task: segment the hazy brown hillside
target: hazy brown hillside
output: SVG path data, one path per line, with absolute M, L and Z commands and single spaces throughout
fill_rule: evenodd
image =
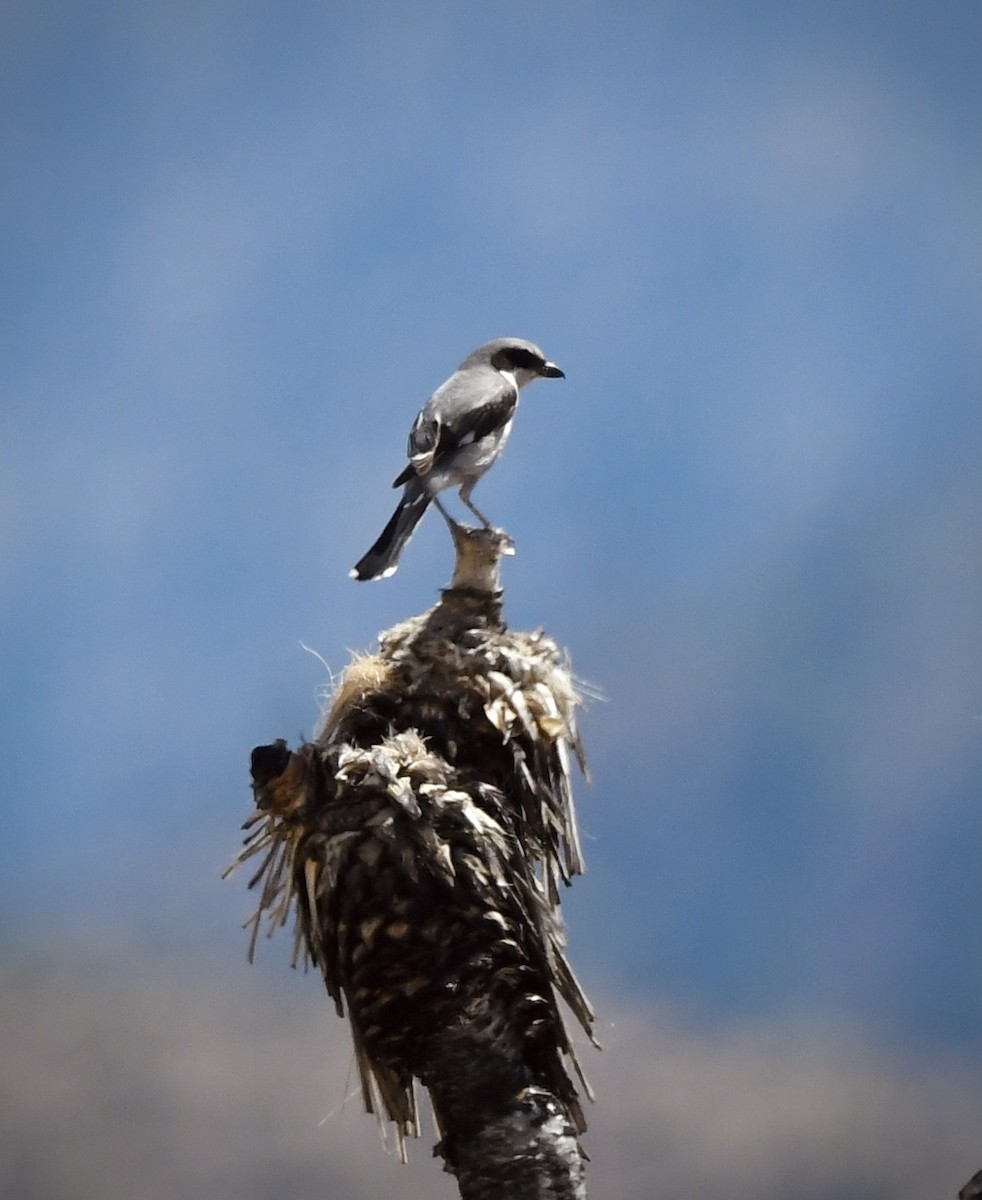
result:
M 374 1125 L 352 1092 L 351 1056 L 345 1027 L 332 1013 L 315 979 L 284 974 L 281 987 L 244 967 L 240 978 L 216 980 L 176 963 L 124 976 L 60 967 L 7 967 L 0 976 L 0 1023 L 4 1069 L 0 1075 L 0 1194 L 19 1200 L 185 1200 L 201 1196 L 213 1200 L 351 1200 L 397 1194 L 407 1200 L 456 1196 L 452 1182 L 430 1158 L 427 1142 L 413 1143 L 408 1168 L 383 1152 Z M 584 1056 L 600 1099 L 589 1113 L 590 1195 L 608 1200 L 680 1200 L 694 1195 L 741 1200 L 953 1200 L 959 1186 L 982 1164 L 982 1096 L 966 1064 L 893 1062 L 864 1053 L 859 1039 L 838 1032 L 767 1040 L 744 1030 L 697 1036 L 654 1014 L 628 1014 L 624 1002 L 598 996 L 605 1051 Z

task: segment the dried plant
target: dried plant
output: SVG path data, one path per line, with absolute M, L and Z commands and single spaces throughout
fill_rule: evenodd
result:
M 386 631 L 374 656 L 356 658 L 344 672 L 315 740 L 291 751 L 283 740 L 254 750 L 252 764 L 256 806 L 240 861 L 262 856 L 251 884 L 261 890 L 251 921 L 250 958 L 262 924 L 271 932 L 295 914 L 294 959 L 317 965 L 338 1010 L 349 1018 L 368 1111 L 393 1122 L 404 1158 L 406 1136 L 419 1134 L 415 1082 L 427 1088 L 442 1139 L 438 1147 L 464 1196 L 585 1196 L 579 1135 L 586 1128 L 577 1088 L 590 1095 L 561 1008 L 563 1002 L 592 1040 L 593 1013 L 568 964 L 559 907 L 560 888 L 583 870 L 570 782 L 570 755 L 585 768 L 575 720 L 579 697 L 564 657 L 547 635 L 510 632 L 502 621 L 500 590 L 460 585 L 460 577 L 431 611 Z

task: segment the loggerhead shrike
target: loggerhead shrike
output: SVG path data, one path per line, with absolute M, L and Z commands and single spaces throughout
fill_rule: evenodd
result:
M 450 525 L 456 525 L 437 497 L 446 488 L 458 487 L 461 501 L 490 529 L 490 523 L 470 500 L 475 484 L 501 453 L 510 432 L 521 389 L 539 377 L 566 378 L 562 369 L 546 359 L 537 345 L 519 338 L 500 338 L 480 346 L 463 361 L 454 374 L 433 393 L 416 418 L 408 438 L 408 464 L 395 480 L 392 487 L 405 486 L 402 498 L 378 540 L 348 574 L 359 581 L 389 577 L 396 571 L 400 554 L 432 500 Z

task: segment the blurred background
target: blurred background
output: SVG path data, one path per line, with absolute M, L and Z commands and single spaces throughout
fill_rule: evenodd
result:
M 598 1006 L 603 1054 L 584 1053 L 600 1098 L 588 1115 L 591 1193 L 609 1198 L 949 1198 L 982 1163 L 980 840 L 982 836 L 982 4 L 946 3 L 334 3 L 209 0 L 152 5 L 11 0 L 0 14 L 3 350 L 0 354 L 0 735 L 2 739 L 0 1191 L 17 1199 L 455 1195 L 421 1141 L 405 1168 L 384 1152 L 356 1093 L 348 1038 L 315 977 L 291 973 L 286 935 L 245 964 L 246 872 L 220 883 L 251 807 L 247 760 L 254 744 L 312 734 L 330 677 L 389 624 L 429 607 L 452 570 L 451 544 L 438 517 L 424 521 L 393 580 L 359 586 L 345 576 L 387 520 L 417 407 L 475 345 L 502 334 L 533 338 L 568 376 L 527 391 L 508 450 L 475 497 L 518 545 L 504 569 L 509 623 L 546 629 L 569 649 L 576 674 L 604 694 L 581 718 L 594 783 L 577 793 L 589 869 L 565 902 L 573 963 Z

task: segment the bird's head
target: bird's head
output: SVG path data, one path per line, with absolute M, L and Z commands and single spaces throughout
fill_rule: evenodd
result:
M 547 360 L 539 347 L 527 340 L 516 338 L 501 338 L 489 342 L 477 349 L 461 364 L 462 368 L 489 365 L 500 372 L 512 375 L 519 389 L 538 378 L 565 378 L 564 372 L 555 364 Z

